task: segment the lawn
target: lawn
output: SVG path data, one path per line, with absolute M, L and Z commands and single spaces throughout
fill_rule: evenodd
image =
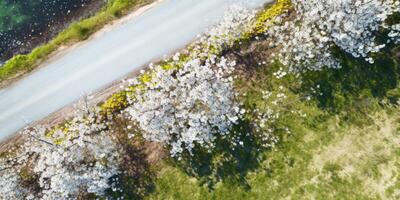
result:
M 273 148 L 264 148 L 255 142 L 245 142 L 243 152 L 232 151 L 230 146 L 220 146 L 221 151 L 189 161 L 168 160 L 162 163 L 152 191 L 146 199 L 301 199 L 400 199 L 400 110 L 396 104 L 400 97 L 399 80 L 400 75 L 398 47 L 391 47 L 392 51 L 388 50 L 379 55 L 376 63 L 372 65 L 344 54 L 338 55 L 344 65 L 342 69 L 336 69 L 303 73 L 298 77 L 291 75 L 279 79 L 272 74 L 279 70 L 280 64 L 267 64 L 241 73 L 236 85 L 242 96 L 241 100 L 247 109 L 263 111 L 269 108 L 282 115 L 271 123 L 279 139 Z M 277 106 L 273 104 L 274 98 L 266 100 L 262 98 L 262 91 L 270 91 L 274 94 L 284 93 L 286 97 Z M 255 60 L 247 60 L 249 64 L 261 57 L 252 51 L 252 56 L 245 57 Z M 257 120 L 251 115 L 247 115 L 247 120 Z

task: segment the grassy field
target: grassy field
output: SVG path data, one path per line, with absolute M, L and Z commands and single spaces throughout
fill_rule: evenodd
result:
M 241 99 L 247 109 L 262 109 L 271 108 L 281 116 L 271 124 L 280 141 L 272 148 L 263 148 L 255 142 L 245 142 L 243 152 L 232 151 L 230 146 L 220 146 L 221 151 L 189 161 L 178 161 L 170 160 L 162 163 L 152 191 L 147 199 L 254 199 L 400 199 L 400 109 L 397 103 L 400 98 L 400 70 L 398 52 L 398 47 L 390 47 L 387 51 L 378 56 L 376 64 L 371 65 L 361 60 L 353 59 L 347 55 L 337 54 L 345 66 L 339 70 L 325 70 L 321 72 L 309 72 L 296 76 L 291 75 L 279 80 L 272 74 L 280 69 L 279 63 L 245 70 L 237 83 L 237 89 L 242 93 L 246 93 Z M 286 94 L 287 98 L 275 106 L 272 100 L 263 100 L 261 91 L 267 91 Z M 263 57 L 255 51 L 246 56 L 248 63 L 255 63 Z M 254 116 L 248 115 L 248 121 L 254 120 Z M 312 100 L 305 100 L 307 95 Z
M 63 45 L 67 45 L 79 41 L 87 39 L 92 34 L 108 23 L 126 14 L 131 10 L 152 2 L 154 0 L 110 0 L 104 8 L 99 13 L 92 17 L 73 24 L 65 30 L 60 33 L 52 40 L 48 43 L 34 49 L 30 54 L 24 55 L 18 55 L 9 60 L 5 65 L 0 68 L 0 83 L 32 70 L 36 67 L 52 53 Z
M 189 176 L 177 168 L 167 165 L 163 169 L 156 183 L 156 190 L 148 199 L 399 199 L 400 180 L 399 176 L 400 170 L 400 150 L 398 143 L 400 139 L 399 132 L 399 118 L 392 118 L 396 115 L 400 117 L 400 112 L 394 111 L 391 115 L 383 111 L 374 115 L 375 122 L 364 127 L 349 125 L 340 125 L 340 119 L 331 119 L 315 128 L 308 129 L 300 125 L 293 135 L 281 142 L 279 146 L 272 151 L 262 153 L 263 158 L 256 169 L 246 174 L 244 178 L 245 183 L 219 182 L 212 191 L 201 185 L 198 179 Z

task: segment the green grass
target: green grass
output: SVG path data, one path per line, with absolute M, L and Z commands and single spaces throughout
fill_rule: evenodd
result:
M 75 42 L 87 39 L 92 34 L 108 23 L 122 16 L 133 9 L 152 2 L 154 0 L 110 0 L 102 10 L 94 16 L 72 24 L 65 30 L 60 33 L 48 43 L 36 48 L 30 53 L 26 55 L 18 55 L 10 59 L 0 70 L 0 82 L 1 82 L 32 70 L 36 67 L 52 53 L 63 45 L 68 45 Z
M 243 186 L 242 183 L 219 182 L 212 191 L 201 184 L 199 180 L 188 175 L 178 168 L 166 164 L 163 168 L 156 183 L 156 190 L 148 199 L 286 199 L 365 199 L 396 198 L 396 196 L 391 196 L 398 185 L 400 159 L 398 155 L 399 147 L 392 143 L 390 147 L 392 152 L 369 152 L 367 147 L 371 145 L 383 145 L 385 139 L 398 139 L 400 135 L 388 134 L 386 138 L 381 137 L 382 132 L 368 129 L 377 125 L 371 125 L 366 128 L 360 128 L 349 125 L 335 126 L 339 122 L 334 119 L 330 119 L 314 128 L 305 128 L 305 124 L 298 124 L 296 129 L 292 129 L 294 135 L 283 140 L 279 146 L 272 151 L 267 151 L 262 154 L 264 158 L 257 169 L 247 174 L 245 178 L 247 186 Z M 389 185 L 380 192 L 380 183 L 388 181 Z M 367 133 L 374 139 L 365 140 L 361 137 Z M 377 120 L 376 124 L 388 121 L 384 118 Z M 391 173 L 389 177 L 378 174 Z M 351 129 L 351 133 L 356 135 L 348 138 Z M 396 111 L 395 115 L 399 116 L 400 112 Z M 347 170 L 353 167 L 354 171 Z M 359 153 L 361 157 L 357 157 Z
M 197 155 L 191 160 L 176 161 L 170 160 L 163 162 L 160 167 L 160 171 L 154 185 L 154 190 L 146 199 L 222 199 L 362 199 L 400 199 L 400 148 L 397 144 L 400 140 L 400 108 L 396 104 L 400 99 L 400 68 L 399 64 L 400 58 L 396 57 L 399 47 L 391 47 L 376 57 L 376 63 L 372 65 L 339 52 L 337 54 L 344 65 L 342 69 L 303 73 L 301 77 L 288 76 L 283 79 L 277 79 L 272 74 L 280 68 L 279 63 L 248 70 L 237 82 L 236 87 L 240 94 L 247 93 L 240 98 L 247 110 L 272 108 L 281 114 L 281 118 L 268 125 L 276 129 L 275 133 L 281 140 L 271 149 L 260 147 L 255 135 L 253 142 L 246 141 L 242 152 L 232 151 L 228 144 L 220 144 L 212 154 Z M 269 101 L 263 100 L 261 91 L 278 91 L 279 86 L 283 86 L 283 92 L 289 97 L 281 104 L 275 106 Z M 254 116 L 248 114 L 247 121 L 254 121 Z M 306 101 L 303 97 L 312 95 L 312 101 Z M 321 86 L 314 94 L 310 88 L 317 89 L 317 84 Z M 289 128 L 290 133 L 281 130 L 285 127 Z
M 293 135 L 282 135 L 280 141 L 276 147 L 271 150 L 265 150 L 257 156 L 258 164 L 257 168 L 247 171 L 241 181 L 233 181 L 228 177 L 217 182 L 211 189 L 201 180 L 205 178 L 193 176 L 175 165 L 168 162 L 163 164 L 161 173 L 155 183 L 155 192 L 148 197 L 148 199 L 286 199 L 363 199 L 400 198 L 395 192 L 398 188 L 400 177 L 400 159 L 399 154 L 400 148 L 394 141 L 400 141 L 399 127 L 400 111 L 396 108 L 383 108 L 380 112 L 362 117 L 365 119 L 372 118 L 371 122 L 361 126 L 336 115 L 329 114 L 314 105 L 299 104 L 291 109 L 299 109 L 308 114 L 306 118 L 294 116 L 285 116 L 280 123 L 289 127 Z

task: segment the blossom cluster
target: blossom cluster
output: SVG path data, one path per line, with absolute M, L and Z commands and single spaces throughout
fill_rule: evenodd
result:
M 388 35 L 391 41 L 392 41 L 396 44 L 400 44 L 400 24 L 396 24 L 391 26 L 391 31 Z
M 171 156 L 178 156 L 185 151 L 191 153 L 196 144 L 200 146 L 212 148 L 215 136 L 227 134 L 231 126 L 237 122 L 241 116 L 241 110 L 235 100 L 235 94 L 232 87 L 233 79 L 231 75 L 235 65 L 235 61 L 229 61 L 223 57 L 216 56 L 225 49 L 230 47 L 254 27 L 252 22 L 256 16 L 256 12 L 235 4 L 228 8 L 220 22 L 209 30 L 188 48 L 188 61 L 181 61 L 179 53 L 174 55 L 169 62 L 174 66 L 182 66 L 177 69 L 167 70 L 160 66 L 151 66 L 152 80 L 145 84 L 145 88 L 140 89 L 129 98 L 131 106 L 126 110 L 131 120 L 135 121 L 144 132 L 143 136 L 148 140 L 166 143 L 171 147 Z M 135 85 L 141 81 L 130 80 Z
M 4 199 L 4 200 L 8 199 L 15 200 L 20 199 L 24 199 L 24 193 L 25 195 L 28 191 L 21 187 L 20 182 L 21 184 L 21 179 L 17 170 L 4 164 L 5 161 L 1 161 L 2 163 L 0 166 L 2 170 L 0 172 L 0 199 Z
M 256 15 L 256 11 L 247 9 L 239 5 L 234 4 L 228 8 L 223 17 L 221 21 L 217 24 L 209 29 L 208 31 L 189 47 L 191 55 L 191 57 L 195 58 L 200 57 L 206 57 L 212 54 L 217 54 L 222 51 L 222 50 L 232 46 L 237 40 L 243 37 L 245 33 L 251 31 L 254 25 L 252 22 Z
M 254 131 L 259 134 L 263 147 L 272 147 L 278 142 L 278 138 L 275 135 L 276 127 L 274 127 L 275 122 L 282 117 L 282 105 L 286 104 L 287 97 L 285 93 L 284 89 L 281 85 L 277 91 L 270 91 L 266 90 L 262 92 L 261 90 L 263 103 L 260 107 L 253 110 L 252 113 L 254 117 L 254 121 L 253 124 L 255 129 Z
M 215 138 L 217 134 L 227 134 L 231 126 L 237 122 L 239 118 L 239 108 L 235 101 L 235 96 L 232 87 L 233 78 L 225 76 L 234 70 L 235 62 L 231 62 L 224 58 L 218 58 L 212 55 L 211 58 L 203 62 L 199 59 L 190 60 L 183 65 L 183 67 L 176 69 L 166 70 L 159 66 L 154 67 L 151 81 L 147 82 L 143 88 L 139 90 L 130 97 L 130 105 L 126 111 L 129 115 L 131 119 L 137 122 L 139 126 L 144 132 L 144 138 L 153 141 L 165 143 L 171 145 L 171 155 L 176 156 L 180 154 L 186 149 L 189 153 L 194 148 L 196 144 L 203 146 L 210 146 Z
M 103 195 L 105 190 L 111 187 L 109 182 L 110 178 L 119 173 L 118 169 L 119 159 L 119 151 L 109 132 L 105 123 L 94 112 L 87 115 L 74 117 L 63 129 L 54 130 L 43 127 L 36 127 L 24 130 L 24 134 L 29 138 L 25 143 L 20 153 L 18 159 L 12 159 L 5 167 L 0 179 L 8 180 L 1 183 L 7 183 L 7 187 L 0 189 L 0 194 L 11 199 L 66 199 L 77 198 L 78 195 L 88 193 L 99 195 Z M 32 182 L 28 188 L 23 183 L 22 170 L 28 168 L 29 176 L 33 178 Z
M 274 38 L 270 45 L 280 47 L 279 57 L 282 63 L 289 66 L 291 71 L 297 71 L 305 69 L 318 70 L 324 67 L 339 68 L 340 64 L 336 58 L 332 55 L 331 50 L 333 47 L 337 47 L 357 58 L 363 58 L 368 62 L 373 63 L 374 59 L 370 57 L 370 53 L 378 52 L 387 45 L 385 44 L 378 44 L 376 40 L 376 33 L 382 29 L 388 29 L 393 31 L 388 35 L 393 38 L 397 36 L 398 26 L 389 26 L 385 24 L 386 19 L 395 13 L 400 11 L 400 4 L 398 0 L 389 0 L 385 1 L 379 0 L 292 0 L 295 9 L 295 13 L 291 20 L 283 22 L 269 29 L 265 34 Z
M 185 151 L 191 152 L 195 145 L 211 148 L 216 137 L 228 134 L 232 125 L 236 124 L 243 113 L 236 102 L 233 87 L 233 79 L 231 75 L 235 66 L 235 62 L 215 55 L 231 45 L 247 31 L 251 28 L 250 21 L 254 18 L 255 13 L 239 6 L 233 6 L 226 13 L 222 21 L 210 30 L 189 48 L 188 59 L 184 59 L 178 54 L 168 61 L 170 65 L 179 67 L 171 69 L 166 69 L 160 66 L 152 67 L 148 72 L 151 76 L 151 81 L 147 82 L 128 98 L 130 105 L 125 111 L 131 120 L 135 121 L 144 132 L 143 136 L 148 140 L 166 143 L 171 147 L 171 155 L 176 156 Z M 78 108 L 72 119 L 66 124 L 55 128 L 39 127 L 24 130 L 24 136 L 28 139 L 19 151 L 6 159 L 0 161 L 0 196 L 5 199 L 77 199 L 78 195 L 90 193 L 101 197 L 107 189 L 118 190 L 113 182 L 115 176 L 119 174 L 119 165 L 121 161 L 121 153 L 112 136 L 111 120 L 102 118 L 98 110 L 94 111 L 86 106 L 84 109 Z M 138 81 L 131 80 L 133 87 Z

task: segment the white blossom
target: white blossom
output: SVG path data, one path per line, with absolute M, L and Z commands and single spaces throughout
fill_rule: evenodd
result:
M 176 70 L 165 70 L 160 67 L 154 69 L 152 80 L 145 84 L 145 88 L 137 92 L 130 98 L 131 106 L 126 110 L 132 120 L 137 121 L 141 129 L 145 131 L 144 136 L 148 140 L 167 143 L 171 146 L 171 154 L 175 156 L 181 153 L 185 150 L 191 151 L 196 145 L 204 146 L 211 145 L 217 134 L 227 134 L 231 126 L 237 122 L 239 118 L 239 111 L 233 108 L 237 107 L 234 99 L 235 97 L 232 88 L 232 79 L 225 77 L 226 73 L 232 71 L 235 63 L 227 61 L 224 57 L 217 62 L 208 60 L 203 65 L 199 59 L 195 59 L 188 62 L 181 68 Z
M 118 168 L 120 153 L 108 130 L 106 125 L 97 113 L 87 113 L 89 114 L 74 117 L 63 129 L 51 129 L 43 127 L 36 127 L 24 130 L 24 134 L 28 139 L 17 154 L 17 158 L 8 160 L 1 162 L 4 170 L 0 172 L 0 192 L 2 199 L 74 199 L 81 193 L 92 193 L 98 195 L 103 195 L 105 190 L 110 188 L 109 182 L 110 178 L 119 173 Z M 21 184 L 22 179 L 20 175 L 22 167 L 29 167 L 29 172 L 32 176 L 37 177 L 37 182 L 29 184 L 36 185 L 39 190 L 32 190 Z
M 400 44 L 400 24 L 395 24 L 397 25 L 392 25 L 391 27 L 391 31 L 388 35 L 391 40 L 396 44 Z
M 296 71 L 304 69 L 320 70 L 322 67 L 339 68 L 340 64 L 336 58 L 331 54 L 331 48 L 335 46 L 357 58 L 361 57 L 372 64 L 375 61 L 368 54 L 378 52 L 387 44 L 377 44 L 375 34 L 381 29 L 389 28 L 394 30 L 388 36 L 396 39 L 397 35 L 397 26 L 388 27 L 385 23 L 386 18 L 396 12 L 400 10 L 399 1 L 395 0 L 389 0 L 385 1 L 379 0 L 292 0 L 296 12 L 293 20 L 290 20 L 273 27 L 267 31 L 267 35 L 274 37 L 271 46 L 278 46 L 281 48 L 279 56 L 282 63 L 289 66 L 292 71 Z
M 244 36 L 244 33 L 251 31 L 254 24 L 250 22 L 254 20 L 256 12 L 253 10 L 249 10 L 240 5 L 234 4 L 228 8 L 223 17 L 221 21 L 216 25 L 210 28 L 208 31 L 189 47 L 191 56 L 192 58 L 207 57 L 210 55 L 219 53 L 224 49 L 229 47 L 233 45 L 236 41 Z
M 18 173 L 15 169 L 11 168 L 9 169 L 3 169 L 0 173 L 0 199 L 4 200 L 8 199 L 12 200 L 23 199 L 27 192 L 25 189 L 20 186 L 21 179 Z M 7 166 L 3 166 L 1 167 L 5 167 Z
M 67 127 L 67 131 L 56 131 L 53 135 L 49 136 L 47 129 L 41 128 L 30 130 L 26 134 L 33 135 L 37 139 L 33 139 L 29 144 L 26 151 L 35 153 L 38 157 L 32 171 L 39 176 L 38 180 L 41 191 L 36 197 L 42 199 L 74 198 L 80 192 L 94 193 L 100 196 L 109 186 L 108 182 L 110 178 L 118 173 L 118 168 L 119 156 L 118 149 L 107 131 L 106 125 L 97 119 L 95 115 L 89 115 L 84 117 L 75 117 Z M 42 141 L 49 141 L 50 136 L 50 142 L 48 143 Z

